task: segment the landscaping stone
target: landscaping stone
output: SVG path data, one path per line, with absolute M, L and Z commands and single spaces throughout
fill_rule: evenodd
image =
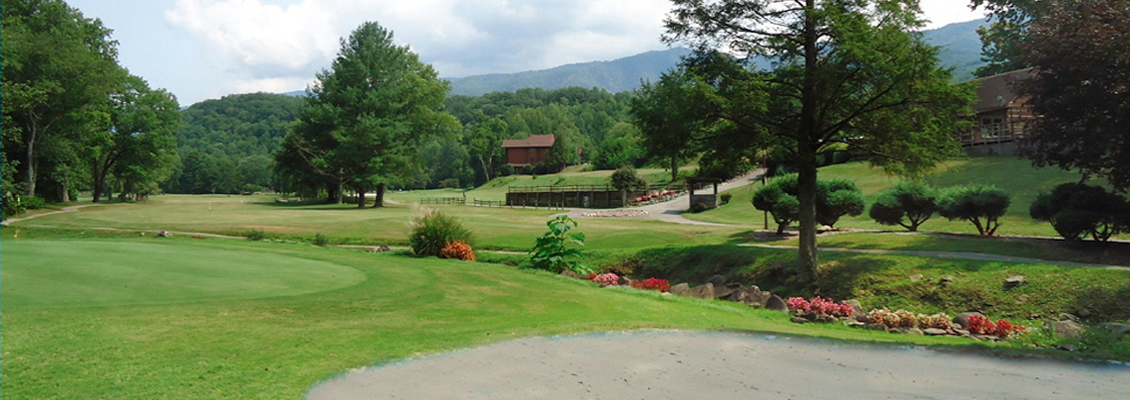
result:
M 936 328 L 928 328 L 921 331 L 926 335 L 933 336 L 946 335 L 949 333 L 945 330 Z
M 714 286 L 714 298 L 720 299 L 724 299 L 728 297 L 735 292 L 735 288 L 726 284 L 725 286 L 716 284 Z M 740 285 L 737 286 L 740 288 Z
M 790 321 L 794 323 L 801 323 L 801 324 L 810 322 L 809 320 L 801 316 L 794 316 L 792 317 L 791 317 Z
M 851 327 L 863 327 L 867 324 L 860 322 L 854 320 L 846 319 L 845 319 L 843 323 L 845 325 Z
M 836 318 L 830 315 L 822 314 L 816 314 L 815 317 L 815 322 L 823 323 L 827 323 L 836 322 L 837 320 Z
M 1111 336 L 1115 338 L 1120 338 L 1121 336 L 1130 335 L 1130 324 L 1125 324 L 1119 323 L 1110 322 L 1099 325 L 1099 329 L 1107 333 Z
M 886 331 L 887 329 L 886 325 L 878 323 L 867 323 L 863 325 L 865 329 L 873 330 Z
M 942 287 L 946 287 L 956 279 L 953 275 L 948 275 L 941 278 L 940 277 L 939 283 Z
M 689 284 L 685 283 L 680 283 L 671 287 L 670 292 L 675 295 L 682 296 L 689 296 Z
M 767 309 L 785 312 L 789 311 L 785 301 L 775 294 L 771 294 L 769 298 L 765 304 L 765 308 Z
M 625 276 L 620 276 L 619 281 L 618 279 L 618 284 L 622 286 L 630 286 L 631 284 L 631 279 Z
M 924 335 L 924 331 L 918 328 L 914 327 L 909 327 L 911 328 L 904 328 L 900 329 L 900 333 L 912 335 Z
M 924 276 L 923 274 L 916 274 L 909 276 L 909 278 L 912 282 L 916 282 L 922 280 Z
M 1013 276 L 1006 279 L 1004 283 L 1005 290 L 1014 288 L 1024 283 L 1025 277 L 1026 276 L 1019 275 Z
M 1057 320 L 1062 321 L 1078 321 L 1078 317 L 1072 314 L 1066 313 L 1060 313 L 1057 318 Z
M 1077 347 L 1075 345 L 1067 344 L 1065 345 L 1060 345 L 1056 347 L 1057 349 L 1072 352 L 1077 351 Z
M 998 336 L 992 335 L 981 335 L 975 334 L 970 336 L 975 340 L 984 341 L 997 341 L 1000 339 Z
M 968 329 L 968 320 L 970 316 L 977 315 L 984 317 L 984 315 L 980 313 L 976 312 L 965 312 L 958 314 L 953 318 L 953 322 L 961 326 L 962 329 Z
M 1056 335 L 1060 337 L 1075 338 L 1079 338 L 1086 329 L 1079 324 L 1073 321 L 1049 321 L 1044 323 L 1045 325 L 1055 331 Z
M 843 302 L 853 307 L 853 312 L 851 317 L 856 318 L 860 316 L 865 316 L 866 314 L 861 304 L 858 300 L 854 299 L 850 299 Z
M 714 289 L 713 284 L 709 283 L 705 283 L 705 284 L 690 288 L 689 291 L 689 296 L 698 298 L 707 299 L 714 299 Z
M 863 315 L 858 315 L 854 317 L 856 321 L 860 322 L 861 323 L 868 323 L 871 321 L 870 320 L 866 314 L 861 314 Z
M 742 302 L 752 307 L 764 308 L 771 294 L 772 293 L 762 291 L 756 286 L 751 286 L 743 289 L 743 295 Z
M 566 268 L 561 271 L 560 275 L 572 278 L 579 278 L 579 277 L 575 272 L 568 268 Z
M 1078 314 L 1079 318 L 1083 318 L 1084 319 L 1088 318 L 1093 314 L 1087 309 L 1083 309 L 1078 312 Z
M 707 279 L 705 283 L 713 284 L 715 288 L 722 287 L 725 285 L 725 277 L 716 274 Z

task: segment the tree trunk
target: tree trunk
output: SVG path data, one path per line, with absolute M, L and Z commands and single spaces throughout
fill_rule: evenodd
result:
M 801 284 L 815 282 L 817 274 L 818 258 L 815 232 L 816 228 L 816 181 L 817 177 L 816 160 L 816 148 L 819 142 L 816 111 L 817 45 L 815 0 L 806 0 L 806 10 L 804 14 L 804 26 L 805 74 L 801 98 L 802 105 L 800 130 L 798 134 L 798 191 L 799 213 L 798 280 Z
M 384 195 L 386 191 L 386 183 L 379 183 L 375 190 L 375 202 L 373 208 L 383 207 L 383 201 Z
M 69 178 L 64 177 L 63 181 L 60 185 L 62 190 L 61 197 L 62 202 L 66 203 L 71 201 L 69 194 Z
M 343 204 L 344 180 L 338 179 L 336 186 L 336 191 L 333 204 Z
M 361 187 L 357 187 L 356 190 L 358 198 L 357 199 L 357 204 L 359 209 L 363 209 L 366 204 L 366 200 L 365 196 L 367 191 Z
M 28 132 L 25 136 L 26 151 L 25 160 L 27 168 L 26 177 L 25 194 L 29 197 L 34 197 L 36 191 L 37 169 L 37 161 L 34 152 L 34 148 L 36 141 L 37 132 L 33 122 L 33 126 L 28 127 Z
M 671 160 L 672 182 L 675 182 L 677 180 L 678 172 L 678 159 L 676 155 L 672 153 Z

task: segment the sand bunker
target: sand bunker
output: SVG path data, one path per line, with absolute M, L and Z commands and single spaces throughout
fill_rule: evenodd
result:
M 444 354 L 357 371 L 315 386 L 308 394 L 309 400 L 342 399 L 767 399 L 1026 399 L 1041 398 L 1074 399 L 1130 399 L 1130 367 L 1122 364 L 1059 362 L 1033 359 L 1005 360 L 974 354 L 946 353 L 907 347 L 845 345 L 832 342 L 734 333 L 701 333 L 666 331 L 648 331 L 623 334 L 598 334 L 563 337 L 526 339 Z

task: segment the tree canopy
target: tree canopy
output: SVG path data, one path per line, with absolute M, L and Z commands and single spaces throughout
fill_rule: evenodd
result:
M 317 81 L 308 91 L 307 103 L 292 130 L 287 136 L 277 159 L 282 173 L 300 183 L 312 176 L 318 176 L 337 202 L 341 201 L 344 187 L 348 185 L 358 193 L 358 206 L 364 207 L 364 193 L 370 189 L 376 189 L 378 198 L 375 206 L 382 206 L 381 196 L 385 185 L 406 182 L 421 168 L 415 152 L 425 140 L 443 129 L 459 130 L 458 122 L 448 114 L 440 112 L 449 84 L 438 79 L 436 71 L 429 65 L 422 63 L 407 47 L 394 45 L 392 33 L 374 22 L 365 22 L 341 42 L 341 49 L 331 68 L 317 74 Z
M 718 138 L 729 138 L 730 148 L 770 148 L 784 156 L 798 171 L 800 239 L 798 278 L 804 282 L 814 282 L 817 263 L 815 233 L 816 225 L 817 155 L 841 143 L 873 154 L 871 163 L 892 173 L 917 174 L 949 156 L 957 148 L 951 134 L 968 113 L 973 91 L 967 87 L 950 85 L 950 71 L 938 66 L 938 49 L 924 43 L 918 30 L 923 26 L 916 1 L 820 0 L 792 1 L 772 0 L 677 0 L 666 22 L 666 43 L 686 42 L 705 51 L 722 47 L 740 59 L 763 55 L 774 63 L 771 72 L 728 67 L 725 57 L 712 57 L 703 69 L 710 71 L 693 84 L 709 101 L 706 114 L 699 117 Z

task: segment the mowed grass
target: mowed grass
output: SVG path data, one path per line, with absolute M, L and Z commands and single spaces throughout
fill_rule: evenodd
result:
M 969 340 L 892 335 L 835 326 L 814 327 L 789 324 L 784 314 L 751 309 L 743 305 L 663 296 L 653 292 L 601 289 L 588 282 L 498 265 L 378 254 L 300 244 L 175 238 L 171 239 L 122 239 L 102 242 L 61 240 L 51 243 L 7 238 L 1 248 L 5 274 L 0 292 L 4 310 L 0 317 L 4 366 L 0 383 L 6 399 L 173 399 L 196 398 L 260 399 L 298 398 L 315 383 L 351 369 L 393 360 L 524 337 L 651 328 L 707 330 L 735 329 L 811 335 L 856 340 L 967 345 Z M 100 245 L 107 247 L 100 263 L 78 262 L 45 270 L 39 261 L 66 247 Z M 255 272 L 275 268 L 291 275 L 286 288 L 269 297 L 231 295 L 236 288 L 275 284 L 279 278 Z M 144 301 L 132 296 L 107 295 L 85 304 L 72 301 L 88 294 L 66 292 L 67 288 L 82 287 L 86 293 L 119 292 L 121 281 L 142 287 L 135 292 L 161 301 Z M 219 256 L 237 256 L 236 262 L 216 263 L 210 268 L 182 267 L 199 257 L 201 242 Z M 197 283 L 217 276 L 228 282 L 229 290 L 218 292 L 201 291 Z M 169 267 L 130 256 L 125 250 L 165 254 Z M 343 273 L 352 285 L 341 287 Z M 302 269 L 290 272 L 285 265 Z
M 416 211 L 411 205 L 391 205 L 377 209 L 370 208 L 360 209 L 348 204 L 274 203 L 274 196 L 164 195 L 151 197 L 147 202 L 135 204 L 115 204 L 87 207 L 76 212 L 51 215 L 13 223 L 13 227 L 42 225 L 73 230 L 88 230 L 105 227 L 141 231 L 167 230 L 172 231 L 213 233 L 239 236 L 252 229 L 261 230 L 271 236 L 289 238 L 310 239 L 320 232 L 336 243 L 406 245 L 410 220 Z M 715 243 L 724 241 L 741 231 L 740 227 L 706 227 L 670 224 L 646 220 L 612 220 L 582 219 L 578 230 L 589 235 L 588 248 L 599 249 L 644 247 L 664 243 Z M 476 248 L 485 248 L 524 251 L 532 247 L 536 238 L 547 231 L 546 221 L 561 210 L 448 206 L 432 206 L 457 217 L 474 232 Z
M 1029 217 L 1028 210 L 1038 193 L 1051 191 L 1057 184 L 1079 181 L 1079 174 L 1055 168 L 1032 168 L 1030 161 L 1014 157 L 999 156 L 995 157 L 973 157 L 949 161 L 939 165 L 925 180 L 935 187 L 945 187 L 968 184 L 991 184 L 1003 189 L 1011 194 L 1011 203 L 1006 215 L 1002 217 L 998 235 L 1054 237 L 1058 236 L 1049 223 L 1034 220 Z M 868 207 L 875 201 L 880 192 L 901 182 L 902 178 L 885 174 L 882 170 L 869 167 L 866 162 L 851 162 L 820 168 L 818 175 L 822 180 L 845 179 L 854 181 L 864 193 L 865 203 Z M 762 185 L 754 184 L 731 191 L 733 197 L 729 205 L 695 215 L 687 214 L 688 218 L 710 222 L 742 224 L 763 229 L 765 221 L 764 213 L 753 208 L 750 202 L 754 192 Z M 975 227 L 967 221 L 950 221 L 936 215 L 920 227 L 921 231 L 973 234 L 977 233 Z M 837 222 L 836 228 L 847 229 L 904 230 L 901 226 L 881 226 L 869 218 L 866 211 L 858 217 L 845 216 Z M 769 227 L 774 230 L 777 226 L 769 215 Z
M 579 172 L 577 167 L 571 167 L 560 173 L 534 176 L 530 175 L 514 175 L 496 178 L 477 188 L 470 190 L 445 188 L 441 189 L 402 191 L 388 191 L 389 198 L 395 201 L 406 203 L 416 202 L 426 198 L 461 197 L 465 194 L 468 201 L 476 199 L 494 201 L 505 201 L 509 187 L 595 185 L 601 186 L 610 184 L 610 176 L 613 171 L 605 170 Z M 655 168 L 644 168 L 637 170 L 637 175 L 645 180 L 650 184 L 666 184 L 671 182 L 671 175 L 669 171 Z

